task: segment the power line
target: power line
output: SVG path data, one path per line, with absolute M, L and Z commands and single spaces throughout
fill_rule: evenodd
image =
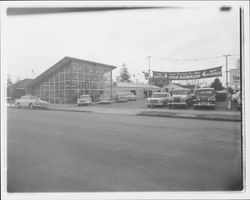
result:
M 207 57 L 199 58 L 190 58 L 184 59 L 176 58 L 172 58 L 156 57 L 151 57 L 151 58 L 160 60 L 175 61 L 175 62 L 180 61 L 192 61 L 207 60 L 216 59 L 220 59 L 224 57 L 224 55 L 220 55 L 222 56 Z M 240 56 L 238 55 L 234 55 L 230 54 L 230 56 Z

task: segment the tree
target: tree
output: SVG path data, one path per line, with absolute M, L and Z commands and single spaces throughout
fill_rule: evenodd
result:
M 122 68 L 120 72 L 121 82 L 131 82 L 130 77 L 131 77 L 125 64 L 126 63 L 124 63 Z
M 8 73 L 7 80 L 7 96 L 10 97 L 11 95 L 11 91 L 10 86 L 14 85 L 13 84 L 11 78 L 11 77 Z
M 169 81 L 167 79 L 163 78 L 157 78 L 151 77 L 149 80 L 149 84 L 157 86 L 162 88 L 163 87 L 167 85 L 168 83 L 169 85 Z
M 7 80 L 7 87 L 10 87 L 13 83 L 11 79 L 11 77 L 8 73 Z
M 215 78 L 214 81 L 210 86 L 210 87 L 215 89 L 215 91 L 223 90 L 224 88 L 222 85 L 222 84 L 219 78 Z

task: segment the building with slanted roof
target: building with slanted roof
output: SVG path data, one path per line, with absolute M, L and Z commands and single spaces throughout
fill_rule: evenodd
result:
M 38 97 L 51 103 L 76 103 L 77 99 L 83 94 L 91 96 L 93 101 L 97 101 L 97 100 L 101 94 L 106 94 L 112 96 L 112 70 L 116 68 L 115 66 L 94 62 L 75 58 L 69 57 L 65 57 L 40 75 L 30 82 L 27 86 L 27 93 L 31 94 Z

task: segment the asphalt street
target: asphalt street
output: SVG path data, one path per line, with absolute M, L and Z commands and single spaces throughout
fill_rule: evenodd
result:
M 87 113 L 18 109 L 8 109 L 7 130 L 7 178 L 8 192 L 85 192 L 118 191 L 210 191 L 241 190 L 241 134 L 239 122 L 228 122 L 188 119 L 166 118 L 108 114 Z

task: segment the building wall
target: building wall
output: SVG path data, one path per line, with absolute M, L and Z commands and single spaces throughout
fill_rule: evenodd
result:
M 133 93 L 135 94 L 137 98 L 145 98 L 145 96 L 147 92 L 149 89 L 148 88 L 140 87 L 124 87 L 116 86 L 114 87 L 113 85 L 113 93 L 112 97 L 115 98 L 116 95 L 120 93 Z M 153 91 L 151 93 L 159 91 L 161 89 L 155 88 L 151 88 L 150 90 Z
M 240 89 L 240 69 L 238 68 L 234 68 L 236 69 L 231 69 L 230 72 L 230 86 L 234 89 Z
M 44 100 L 48 101 L 51 103 L 75 103 L 81 94 L 88 94 L 92 97 L 93 101 L 97 100 L 101 94 L 106 94 L 111 95 L 112 69 L 106 66 L 89 63 L 73 61 L 65 66 L 61 67 L 58 71 L 51 74 L 44 80 L 32 88 L 32 94 L 39 97 Z

